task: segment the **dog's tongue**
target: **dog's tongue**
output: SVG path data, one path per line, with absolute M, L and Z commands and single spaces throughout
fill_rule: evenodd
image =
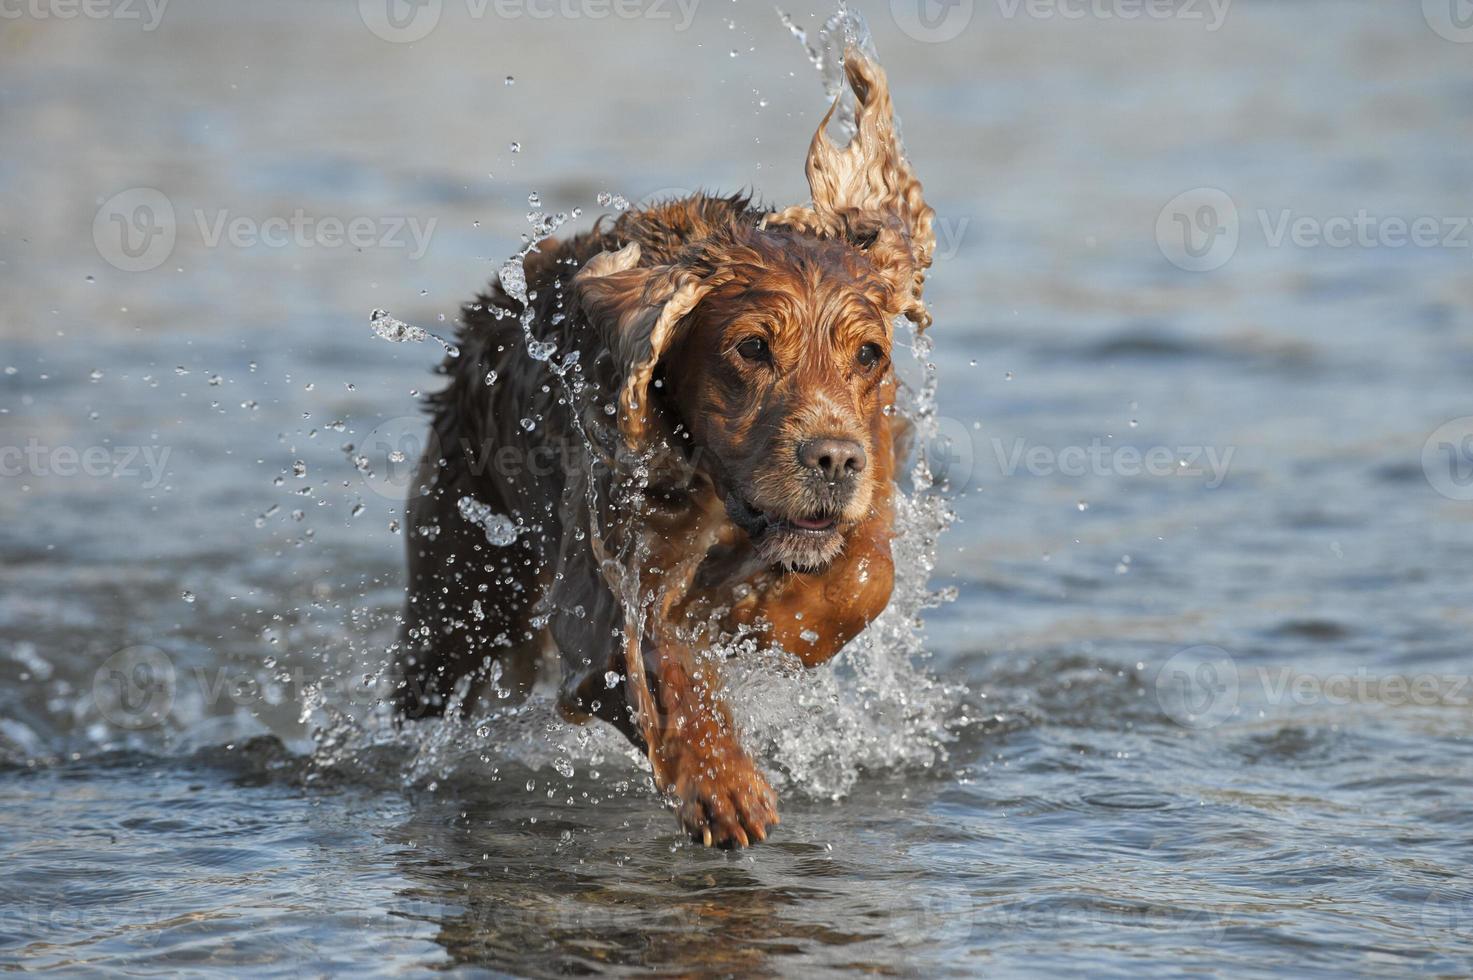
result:
M 827 528 L 833 523 L 831 519 L 813 519 L 798 517 L 791 518 L 791 523 L 800 528 L 814 530 L 822 530 Z

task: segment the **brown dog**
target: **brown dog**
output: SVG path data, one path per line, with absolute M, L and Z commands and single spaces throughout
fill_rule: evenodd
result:
M 777 817 L 773 790 L 740 744 L 717 690 L 717 665 L 705 653 L 717 640 L 745 635 L 795 654 L 809 667 L 830 659 L 887 605 L 892 587 L 893 476 L 898 429 L 890 355 L 894 319 L 902 314 L 922 329 L 930 322 L 920 294 L 934 245 L 931 210 L 897 142 L 886 80 L 878 66 L 851 49 L 844 70 L 856 98 L 856 136 L 840 149 L 825 134 L 832 108 L 811 143 L 806 168 L 814 203 L 773 212 L 742 199 L 699 195 L 633 212 L 564 242 L 548 238 L 525 260 L 525 284 L 502 281 L 464 310 L 460 355 L 444 362 L 450 385 L 432 398 L 434 439 L 421 464 L 407 522 L 410 577 L 397 707 L 407 717 L 437 714 L 477 696 L 519 697 L 531 686 L 544 650 L 555 648 L 562 662 L 560 705 L 569 718 L 608 720 L 647 753 L 658 786 L 673 795 L 684 829 L 707 845 L 736 846 L 763 840 Z

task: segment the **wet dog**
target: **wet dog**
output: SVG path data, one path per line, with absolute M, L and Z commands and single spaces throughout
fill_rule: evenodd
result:
M 932 215 L 896 137 L 886 77 L 876 63 L 850 49 L 844 74 L 855 97 L 855 136 L 841 148 L 826 135 L 833 107 L 812 140 L 805 166 L 813 204 L 769 211 L 742 197 L 693 196 L 636 210 L 568 240 L 545 239 L 526 258 L 521 277 L 507 273 L 463 312 L 459 356 L 446 359 L 447 388 L 432 397 L 433 426 L 408 509 L 409 589 L 399 661 L 398 711 L 408 718 L 439 714 L 479 698 L 524 696 L 549 650 L 561 663 L 559 706 L 570 719 L 609 721 L 647 754 L 657 786 L 671 796 L 685 831 L 706 845 L 741 846 L 763 840 L 778 819 L 774 792 L 741 744 L 719 693 L 718 664 L 705 653 L 720 640 L 747 635 L 814 665 L 830 659 L 886 607 L 892 589 L 893 481 L 899 437 L 891 348 L 896 317 L 929 325 L 921 291 L 934 246 Z

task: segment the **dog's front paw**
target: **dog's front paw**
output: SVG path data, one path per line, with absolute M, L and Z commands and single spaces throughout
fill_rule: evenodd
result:
M 678 816 L 684 829 L 698 842 L 721 848 L 745 847 L 766 839 L 769 828 L 779 822 L 775 792 L 747 754 L 733 744 L 709 752 L 687 749 L 676 755 L 671 775 Z

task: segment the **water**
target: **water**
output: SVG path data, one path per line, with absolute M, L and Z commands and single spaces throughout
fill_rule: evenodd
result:
M 783 825 L 765 846 L 730 856 L 683 845 L 617 737 L 491 706 L 459 727 L 399 733 L 369 724 L 402 590 L 402 500 L 424 429 L 412 391 L 431 390 L 438 344 L 378 342 L 362 321 L 374 307 L 449 338 L 458 304 L 519 248 L 529 201 L 574 223 L 692 187 L 756 187 L 775 202 L 802 198 L 801 153 L 824 107 L 821 80 L 770 9 L 726 4 L 668 18 L 477 19 L 457 4 L 418 42 L 382 42 L 350 4 L 170 5 L 154 31 L 125 20 L 7 19 L 0 76 L 8 150 L 0 167 L 0 446 L 30 452 L 0 483 L 0 962 L 73 972 L 248 966 L 260 974 L 462 966 L 535 975 L 592 970 L 804 974 L 859 967 L 907 974 L 1466 973 L 1473 969 L 1468 571 L 1473 510 L 1436 468 L 1439 426 L 1466 415 L 1473 340 L 1467 248 L 1271 244 L 1282 211 L 1310 218 L 1473 214 L 1468 47 L 1437 36 L 1416 5 L 1237 2 L 1216 32 L 1194 21 L 1042 18 L 978 4 L 964 32 L 938 45 L 913 41 L 884 8 L 867 10 L 939 228 L 931 284 L 941 434 L 930 460 L 957 518 L 934 550 L 927 591 L 906 592 L 925 639 L 856 647 L 842 672 L 796 678 L 757 668 L 735 677 L 743 718 L 782 788 Z M 1189 273 L 1166 261 L 1154 231 L 1168 201 L 1201 186 L 1228 193 L 1242 217 L 1237 251 L 1219 269 Z M 143 272 L 93 238 L 98 212 L 131 187 L 161 191 L 178 228 L 167 258 Z M 367 246 L 337 243 L 322 218 L 373 221 Z M 790 10 L 811 40 L 816 7 Z M 213 233 L 240 217 L 262 235 Z

